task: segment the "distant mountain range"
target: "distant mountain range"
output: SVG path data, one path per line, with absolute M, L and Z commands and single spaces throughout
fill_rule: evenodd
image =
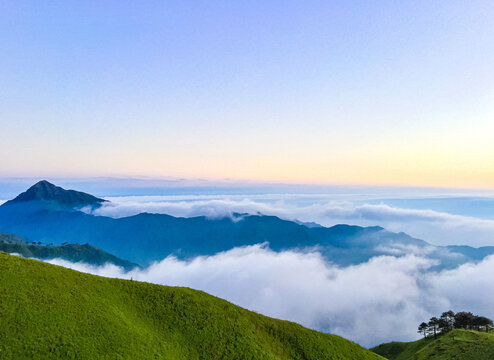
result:
M 91 195 L 71 190 L 65 190 L 46 181 L 41 181 L 14 199 L 0 206 L 0 231 L 21 235 L 32 241 L 60 245 L 65 242 L 77 244 L 89 244 L 121 258 L 143 265 L 160 260 L 169 255 L 185 258 L 201 255 L 211 255 L 237 247 L 265 243 L 274 251 L 290 250 L 307 251 L 317 250 L 329 261 L 342 266 L 364 262 L 375 256 L 382 255 L 400 256 L 411 252 L 426 253 L 429 257 L 439 260 L 438 269 L 452 268 L 469 261 L 476 261 L 494 253 L 494 247 L 473 248 L 466 246 L 437 247 L 403 233 L 394 233 L 377 226 L 367 227 L 340 225 L 325 227 L 284 220 L 274 216 L 235 214 L 230 218 L 214 219 L 203 217 L 180 218 L 168 215 L 143 213 L 118 219 L 88 214 L 77 210 L 85 206 L 101 206 L 104 201 Z

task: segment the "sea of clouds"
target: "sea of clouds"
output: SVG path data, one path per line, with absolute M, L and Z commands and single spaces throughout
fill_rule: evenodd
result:
M 456 269 L 438 272 L 428 271 L 435 261 L 423 256 L 409 255 L 399 257 L 391 256 L 379 256 L 356 266 L 340 267 L 326 262 L 317 252 L 301 253 L 293 251 L 273 252 L 264 245 L 255 245 L 231 250 L 211 256 L 201 256 L 185 262 L 171 256 L 144 269 L 127 272 L 117 266 L 109 265 L 98 267 L 56 259 L 48 262 L 81 271 L 98 275 L 143 281 L 172 286 L 184 286 L 202 290 L 230 301 L 245 308 L 273 317 L 294 321 L 310 328 L 337 334 L 366 346 L 373 346 L 383 342 L 412 340 L 418 338 L 416 328 L 420 322 L 449 309 L 456 311 L 468 310 L 490 317 L 494 316 L 494 298 L 488 295 L 494 293 L 492 274 L 494 270 L 494 255 L 476 264 L 465 264 Z
M 129 272 L 112 265 L 95 267 L 85 264 L 54 260 L 49 262 L 93 274 L 144 281 L 173 286 L 185 286 L 205 291 L 251 310 L 273 317 L 294 321 L 310 328 L 337 334 L 366 346 L 373 346 L 383 342 L 415 340 L 419 337 L 416 330 L 418 324 L 446 310 L 469 311 L 494 318 L 494 299 L 490 296 L 494 291 L 491 275 L 494 271 L 494 255 L 480 262 L 465 264 L 453 270 L 432 271 L 436 261 L 428 257 L 427 247 L 418 251 L 406 248 L 388 252 L 390 256 L 380 256 L 355 266 L 339 267 L 327 262 L 317 251 L 301 253 L 295 251 L 273 252 L 265 245 L 259 245 L 237 248 L 211 256 L 203 256 L 184 261 L 171 256 L 146 268 Z M 414 199 L 415 207 L 401 207 L 395 204 L 405 203 L 367 195 L 263 194 L 259 195 L 186 195 L 110 197 L 108 202 L 98 209 L 83 209 L 96 215 L 117 217 L 131 216 L 142 212 L 163 213 L 181 217 L 204 216 L 211 218 L 230 217 L 237 213 L 274 215 L 284 219 L 317 223 L 326 226 L 342 223 L 368 226 L 378 225 L 395 232 L 402 231 L 436 245 L 449 245 L 454 244 L 480 246 L 494 244 L 494 220 L 486 216 L 481 217 L 457 210 L 466 208 L 473 200 L 464 198 L 438 200 L 439 208 L 426 208 L 432 199 Z M 489 204 L 494 209 L 494 201 L 486 199 L 485 214 L 489 215 Z M 455 210 L 448 213 L 448 206 Z M 476 203 L 469 209 L 477 209 Z

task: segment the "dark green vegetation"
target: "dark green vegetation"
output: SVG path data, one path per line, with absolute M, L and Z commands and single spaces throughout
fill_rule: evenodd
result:
M 14 235 L 0 233 L 0 250 L 9 253 L 15 253 L 25 257 L 38 258 L 36 259 L 48 260 L 57 258 L 66 260 L 72 262 L 83 262 L 88 264 L 100 266 L 109 263 L 123 268 L 128 271 L 138 266 L 138 265 L 119 258 L 102 250 L 86 244 L 82 245 L 76 244 L 66 244 L 59 246 L 49 246 L 38 244 L 29 244 L 24 238 Z
M 268 242 L 271 250 L 278 251 L 296 249 L 308 250 L 317 248 L 326 259 L 338 265 L 345 266 L 364 262 L 375 256 L 397 253 L 410 246 L 420 248 L 428 247 L 428 257 L 439 260 L 440 264 L 437 269 L 453 268 L 463 263 L 473 260 L 477 261 L 494 252 L 494 248 L 486 248 L 454 247 L 450 248 L 434 247 L 424 241 L 413 238 L 403 233 L 392 233 L 378 226 L 368 227 L 337 225 L 329 228 L 288 221 L 272 216 L 236 214 L 235 218 L 209 219 L 205 217 L 179 218 L 167 215 L 143 213 L 139 215 L 116 219 L 86 214 L 63 205 L 69 203 L 65 190 L 43 181 L 30 188 L 22 197 L 20 202 L 17 198 L 0 206 L 0 231 L 18 234 L 37 242 L 52 242 L 57 245 L 67 242 L 83 244 L 88 243 L 124 259 L 145 265 L 152 261 L 158 261 L 171 254 L 181 258 L 186 258 L 201 255 L 210 255 L 237 247 Z M 87 194 L 77 193 L 79 199 L 76 203 L 88 202 L 89 197 L 102 201 Z M 451 256 L 450 252 L 454 252 L 456 256 Z
M 0 243 L 11 244 L 23 244 L 27 243 L 27 240 L 24 238 L 18 235 L 13 234 L 1 233 L 0 234 Z
M 438 336 L 446 333 L 454 329 L 464 329 L 482 331 L 488 332 L 493 326 L 493 321 L 487 317 L 475 315 L 470 312 L 461 312 L 455 313 L 450 310 L 441 314 L 440 318 L 434 317 L 431 318 L 428 323 L 422 322 L 418 328 L 418 332 L 424 335 L 424 337 L 431 336 L 437 337 Z
M 437 338 L 430 337 L 413 342 L 406 343 L 402 342 L 395 342 L 379 345 L 371 350 L 390 360 L 490 360 L 494 359 L 494 334 L 469 330 L 455 329 Z
M 78 272 L 33 260 L 0 253 L 0 358 L 127 359 L 330 359 L 353 360 L 380 359 L 381 357 L 343 338 L 310 330 L 294 323 L 269 318 L 246 310 L 200 291 L 187 288 L 169 287 L 127 280 L 103 278 Z
M 106 201 L 104 200 L 85 193 L 72 190 L 66 190 L 52 184 L 47 181 L 43 180 L 30 187 L 26 192 L 20 194 L 14 199 L 7 202 L 6 205 L 11 204 L 35 201 L 56 202 L 58 205 L 70 208 L 88 206 L 97 206 Z

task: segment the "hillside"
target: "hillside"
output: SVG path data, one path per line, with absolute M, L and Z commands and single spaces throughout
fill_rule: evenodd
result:
M 382 359 L 379 356 L 343 338 L 310 330 L 294 323 L 273 319 L 245 310 L 226 301 L 189 288 L 169 287 L 127 280 L 105 278 L 82 273 L 33 260 L 0 253 L 0 321 L 0 358 L 42 358 L 159 359 L 331 359 L 351 360 Z
M 9 253 L 15 253 L 25 257 L 35 258 L 43 260 L 49 260 L 57 258 L 73 262 L 83 262 L 88 264 L 100 266 L 109 263 L 123 268 L 128 271 L 138 266 L 137 264 L 121 259 L 111 254 L 87 244 L 82 245 L 76 244 L 66 244 L 59 246 L 49 246 L 30 244 L 23 242 L 19 242 L 21 238 L 14 235 L 6 234 L 11 236 L 4 238 L 19 240 L 15 242 L 2 241 L 4 237 L 0 236 L 0 250 Z
M 435 339 L 433 338 L 422 339 L 414 342 L 395 342 L 379 345 L 371 350 L 390 360 L 448 360 L 452 359 L 457 360 L 489 360 L 494 359 L 494 333 L 489 333 L 457 329 Z

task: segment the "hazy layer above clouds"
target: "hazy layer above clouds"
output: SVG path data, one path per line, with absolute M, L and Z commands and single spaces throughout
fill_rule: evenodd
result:
M 341 223 L 366 226 L 378 225 L 395 232 L 405 232 L 414 237 L 422 239 L 436 245 L 457 245 L 486 246 L 494 244 L 494 219 L 476 217 L 462 214 L 456 214 L 430 209 L 418 208 L 422 203 L 430 203 L 431 199 L 415 199 L 415 208 L 403 208 L 390 205 L 397 199 L 380 199 L 375 196 L 355 195 L 302 195 L 289 194 L 285 195 L 242 195 L 220 196 L 216 195 L 158 196 L 107 197 L 111 202 L 96 210 L 93 214 L 115 217 L 135 215 L 141 212 L 160 213 L 186 217 L 205 215 L 213 218 L 229 216 L 233 213 L 242 213 L 275 215 L 284 219 L 318 223 L 325 226 L 330 226 Z M 462 202 L 471 202 L 471 198 L 453 198 L 456 211 Z M 447 204 L 453 204 L 452 199 L 436 199 L 438 204 L 447 209 Z M 486 198 L 486 211 L 490 205 L 494 213 L 494 200 Z
M 94 267 L 79 263 L 75 264 L 60 260 L 51 260 L 52 263 L 99 275 L 124 278 L 175 286 L 186 286 L 202 290 L 254 311 L 270 316 L 295 321 L 308 327 L 337 334 L 355 341 L 365 346 L 372 346 L 385 341 L 417 339 L 416 326 L 431 316 L 449 309 L 473 311 L 490 317 L 494 316 L 494 298 L 485 295 L 494 292 L 491 276 L 494 269 L 494 257 L 489 257 L 477 264 L 467 264 L 453 270 L 436 273 L 428 270 L 435 262 L 423 256 L 409 255 L 403 257 L 383 256 L 374 258 L 363 264 L 341 268 L 327 263 L 317 252 L 303 254 L 292 251 L 276 253 L 260 245 L 233 249 L 210 257 L 198 257 L 190 261 L 181 261 L 173 257 L 169 257 L 143 270 L 137 270 L 127 273 L 115 266 Z

